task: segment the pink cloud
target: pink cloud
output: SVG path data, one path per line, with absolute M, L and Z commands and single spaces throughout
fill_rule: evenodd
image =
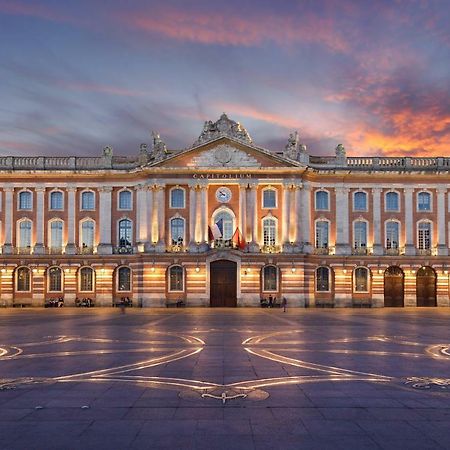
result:
M 29 16 L 52 21 L 60 22 L 69 22 L 73 20 L 68 16 L 61 14 L 56 11 L 41 4 L 31 3 L 25 3 L 17 1 L 0 0 L 0 13 L 12 15 Z
M 279 14 L 271 16 L 266 16 L 257 13 L 253 16 L 242 16 L 228 13 L 218 14 L 195 12 L 166 8 L 149 13 L 139 12 L 122 12 L 114 15 L 117 20 L 132 28 L 148 33 L 161 35 L 171 39 L 196 43 L 241 46 L 256 46 L 271 41 L 283 46 L 305 43 L 313 43 L 322 45 L 335 52 L 345 52 L 348 48 L 348 43 L 341 32 L 337 30 L 333 21 L 319 17 L 311 13 L 304 13 L 300 24 L 297 16 Z
M 71 90 L 82 92 L 91 92 L 107 94 L 119 96 L 137 97 L 142 96 L 148 94 L 148 92 L 129 89 L 110 85 L 95 83 L 69 82 L 64 81 L 60 81 L 56 83 L 62 87 Z

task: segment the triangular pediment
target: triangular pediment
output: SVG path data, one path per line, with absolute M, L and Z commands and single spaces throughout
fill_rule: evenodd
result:
M 254 168 L 253 169 L 274 167 L 291 167 L 300 165 L 300 164 L 282 157 L 267 150 L 232 139 L 228 137 L 222 137 L 213 141 L 198 145 L 189 149 L 176 153 L 161 161 L 151 164 L 151 166 L 157 166 L 163 168 L 176 168 L 209 169 L 211 168 L 224 169 L 228 168 L 233 169 L 245 168 L 244 169 Z

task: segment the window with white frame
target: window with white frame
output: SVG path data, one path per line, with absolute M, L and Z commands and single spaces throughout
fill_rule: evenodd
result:
M 355 221 L 354 224 L 354 248 L 357 249 L 362 248 L 366 248 L 367 246 L 367 222 L 363 221 Z
M 321 266 L 323 267 L 318 267 L 316 270 L 316 291 L 319 292 L 329 292 L 330 290 L 330 269 L 327 267 Z
M 183 218 L 172 218 L 170 221 L 170 225 L 171 239 L 172 245 L 183 245 L 185 230 L 185 222 Z
M 132 246 L 132 221 L 128 219 L 123 219 L 119 221 L 118 245 L 121 247 L 127 247 Z
M 263 242 L 264 246 L 269 246 L 274 245 L 276 244 L 277 226 L 276 220 L 273 218 L 267 218 L 263 219 Z
M 399 247 L 399 223 L 395 221 L 389 221 L 387 222 L 386 223 L 386 238 L 385 245 L 386 249 L 398 249 Z
M 263 291 L 266 292 L 276 292 L 278 289 L 278 270 L 276 266 L 272 265 L 268 265 L 263 268 L 262 272 L 263 278 Z
M 427 192 L 419 192 L 417 196 L 417 203 L 418 201 L 417 207 L 418 211 L 431 211 L 431 194 Z
M 86 220 L 82 222 L 81 229 L 81 247 L 84 249 L 92 249 L 94 246 L 95 224 L 96 223 L 92 220 Z
M 421 250 L 427 250 L 431 249 L 431 223 L 429 222 L 419 222 L 418 227 L 418 248 Z
M 84 210 L 94 210 L 95 208 L 95 196 L 94 192 L 90 191 L 83 191 L 81 195 L 81 209 Z
M 399 194 L 396 192 L 387 192 L 385 196 L 385 210 L 388 211 L 399 211 Z
M 354 274 L 354 286 L 355 292 L 368 292 L 368 282 L 369 272 L 367 268 L 363 267 L 359 267 L 355 269 Z
M 315 224 L 315 248 L 328 248 L 329 244 L 329 222 L 324 220 L 318 220 Z
M 50 222 L 50 247 L 54 249 L 61 249 L 63 245 L 63 221 L 59 220 L 54 220 Z
M 354 211 L 366 211 L 367 209 L 367 195 L 365 192 L 359 191 L 354 193 L 353 201 L 354 199 L 353 207 Z
M 182 291 L 184 290 L 184 272 L 182 267 L 178 265 L 174 266 L 169 267 L 169 291 L 173 292 Z
M 132 208 L 132 192 L 128 190 L 124 190 L 119 192 L 119 209 L 122 210 L 131 210 Z
M 318 210 L 329 210 L 329 193 L 326 191 L 316 191 L 315 196 L 315 209 Z
M 185 208 L 185 190 L 181 188 L 173 188 L 170 192 L 170 207 L 173 208 Z
M 122 266 L 124 267 L 120 267 L 117 271 L 117 287 L 118 291 L 131 291 L 131 269 L 128 267 Z
M 233 224 L 233 218 L 231 214 L 229 212 L 225 211 L 220 211 L 220 212 L 216 214 L 214 218 L 214 222 L 217 224 L 222 220 L 223 233 L 222 238 L 224 240 L 231 240 L 234 233 Z
M 63 194 L 61 191 L 54 191 L 50 193 L 50 209 L 53 210 L 63 210 L 64 205 L 64 201 Z
M 90 267 L 81 267 L 79 273 L 80 278 L 79 282 L 80 292 L 93 292 L 94 290 L 94 270 Z
M 276 193 L 277 195 L 276 189 L 272 189 L 268 188 L 270 189 L 264 189 L 263 192 L 263 208 L 276 208 L 277 202 Z
M 23 191 L 19 193 L 19 197 L 18 208 L 21 210 L 31 210 L 32 208 L 32 193 L 29 191 Z
M 57 267 L 50 267 L 47 272 L 48 282 L 48 291 L 51 292 L 61 292 L 62 290 L 62 272 L 61 268 Z
M 32 229 L 32 222 L 29 220 L 23 220 L 19 222 L 19 243 L 18 247 L 23 248 L 27 248 L 31 247 Z
M 19 267 L 16 271 L 16 290 L 19 292 L 28 292 L 30 291 L 31 283 L 30 284 L 31 274 L 30 269 L 27 267 Z

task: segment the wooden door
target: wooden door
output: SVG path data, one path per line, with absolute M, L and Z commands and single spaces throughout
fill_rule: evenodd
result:
M 211 263 L 210 266 L 210 303 L 211 307 L 237 307 L 237 265 L 235 262 L 227 260 L 219 260 Z
M 384 307 L 404 307 L 404 273 L 399 267 L 395 266 L 391 266 L 385 271 L 384 278 Z
M 434 270 L 430 267 L 422 267 L 417 273 L 416 284 L 416 288 L 417 306 L 432 307 L 437 306 L 436 295 L 436 274 Z

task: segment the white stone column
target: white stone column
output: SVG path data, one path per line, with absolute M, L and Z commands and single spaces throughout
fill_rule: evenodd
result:
M 147 219 L 148 215 L 147 210 L 147 186 L 142 184 L 135 187 L 136 197 L 136 242 L 139 252 L 142 252 L 148 244 L 148 223 Z
M 200 191 L 201 205 L 201 230 L 202 250 L 207 250 L 208 244 L 208 190 L 208 186 L 206 183 L 203 185 L 201 185 Z
M 4 254 L 12 254 L 13 222 L 12 220 L 13 216 L 13 195 L 14 189 L 7 187 L 3 189 L 5 193 L 5 206 L 4 204 L 5 211 L 5 215 L 4 242 L 2 250 Z
M 247 238 L 247 216 L 246 218 L 247 213 L 246 211 L 247 207 L 246 202 L 247 204 L 247 190 L 248 182 L 242 182 L 242 180 L 239 184 L 239 211 L 238 226 L 239 230 L 245 242 Z
M 196 208 L 195 217 L 196 215 L 195 222 L 195 240 L 198 246 L 199 245 L 200 245 L 202 241 L 203 234 L 202 225 L 202 189 L 200 185 L 197 185 L 196 194 Z
M 36 237 L 34 249 L 34 254 L 43 254 L 45 249 L 44 246 L 44 207 L 45 187 L 35 187 L 36 195 Z
M 292 187 L 291 198 L 290 223 L 289 239 L 293 244 L 295 252 L 299 252 L 301 248 L 300 241 L 299 229 L 300 217 L 300 196 L 302 186 L 301 183 L 294 183 Z
M 289 238 L 289 233 L 290 223 L 289 221 L 290 217 L 289 213 L 290 205 L 290 196 L 291 186 L 292 182 L 284 182 L 282 190 L 282 207 L 281 240 L 282 246 L 285 251 L 290 247 Z
M 414 243 L 414 239 L 413 208 L 413 196 L 414 188 L 405 188 L 404 191 L 405 217 L 405 234 L 406 238 L 405 243 L 405 255 L 415 255 L 416 251 Z
M 309 183 L 305 182 L 300 192 L 299 199 L 300 205 L 297 207 L 299 208 L 298 229 L 297 234 L 302 245 L 302 251 L 305 253 L 311 253 L 312 251 L 311 227 L 311 187 Z
M 65 250 L 66 254 L 72 255 L 76 253 L 76 232 L 75 224 L 76 202 L 76 196 L 77 188 L 73 186 L 69 186 L 67 189 L 68 196 L 67 213 L 68 220 L 67 227 L 67 242 Z
M 195 237 L 196 221 L 197 208 L 196 206 L 197 202 L 196 199 L 196 195 L 197 182 L 191 182 L 189 185 L 189 247 L 190 251 L 194 251 L 197 245 Z
M 351 253 L 351 248 L 349 240 L 349 206 L 348 197 L 349 189 L 346 187 L 339 187 L 335 188 L 336 194 L 336 255 L 347 255 Z
M 111 232 L 112 222 L 111 224 L 112 219 L 111 215 L 112 211 L 112 187 L 107 186 L 99 188 L 99 224 L 100 228 L 99 239 L 99 244 L 97 250 L 98 254 L 112 254 L 112 236 Z
M 441 186 L 437 188 L 437 249 L 438 255 L 443 256 L 448 256 L 448 248 L 446 244 L 446 234 L 445 211 L 445 196 L 447 191 L 447 187 Z
M 381 212 L 381 188 L 372 188 L 373 203 L 372 201 L 373 207 L 373 255 L 382 255 L 384 252 L 384 246 L 382 243 L 382 235 Z
M 249 212 L 251 215 L 251 243 L 249 247 L 250 251 L 254 252 L 259 251 L 259 245 L 258 240 L 259 232 L 258 234 L 259 228 L 258 212 L 257 197 L 257 183 L 249 183 L 250 190 L 249 199 Z
M 165 215 L 165 183 L 157 183 L 155 187 L 156 191 L 155 205 L 157 209 L 158 233 L 158 241 L 156 245 L 156 251 L 160 252 L 164 252 L 166 250 L 165 237 L 166 224 Z
M 145 251 L 150 251 L 148 252 L 154 251 L 154 244 L 157 240 L 154 235 L 154 217 L 156 216 L 154 204 L 154 196 L 153 185 L 148 185 L 146 192 L 147 213 L 148 235 L 148 241 L 145 247 Z

